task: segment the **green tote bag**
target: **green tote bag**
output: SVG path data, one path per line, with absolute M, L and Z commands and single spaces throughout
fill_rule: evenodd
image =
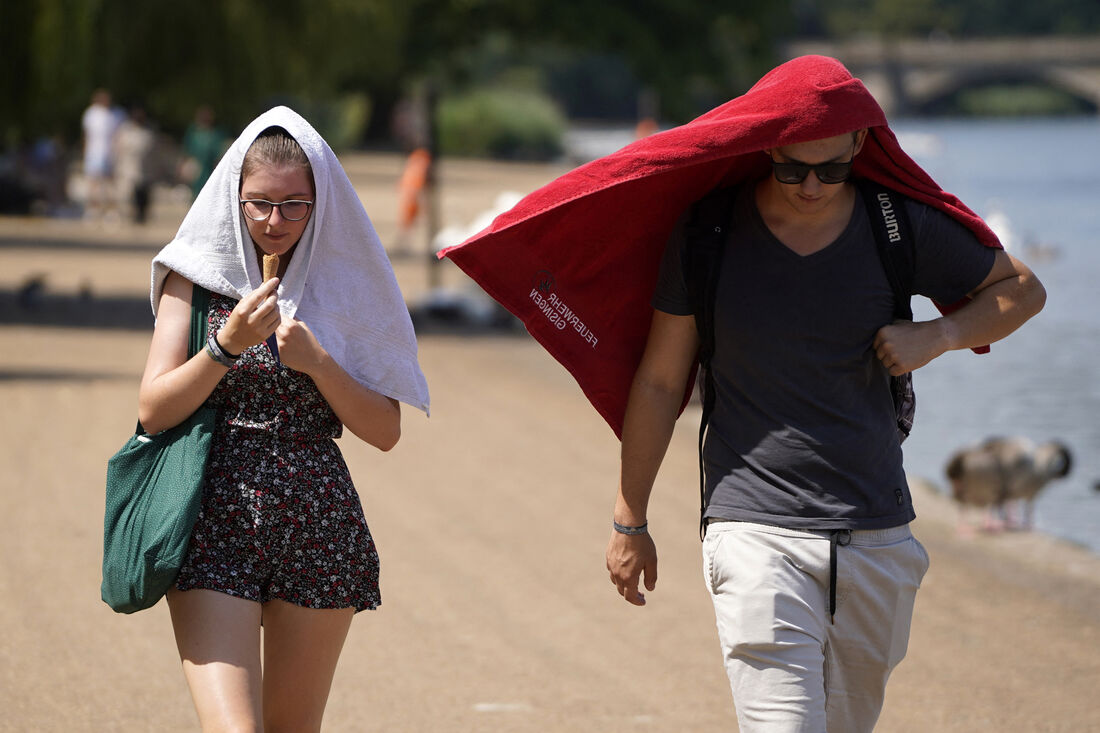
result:
M 204 474 L 208 458 L 216 412 L 214 408 L 202 406 L 181 424 L 153 435 L 145 434 L 139 422 L 137 431 L 108 462 L 107 471 L 101 597 L 115 612 L 132 613 L 155 605 L 173 583 L 183 562 L 200 505 Z M 196 285 L 192 297 L 189 357 L 205 347 L 209 292 Z

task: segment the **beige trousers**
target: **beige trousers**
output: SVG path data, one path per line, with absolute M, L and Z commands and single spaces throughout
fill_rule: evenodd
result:
M 830 618 L 830 532 L 795 530 L 742 522 L 711 521 L 703 544 L 704 574 L 714 604 L 718 630 L 741 733 L 859 733 L 872 730 L 882 708 L 887 678 L 906 653 L 915 594 L 928 567 L 928 555 L 906 525 L 889 529 L 852 531 L 849 545 L 836 547 L 836 613 Z

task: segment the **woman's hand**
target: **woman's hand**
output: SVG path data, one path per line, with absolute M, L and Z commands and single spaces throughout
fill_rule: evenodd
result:
M 282 320 L 278 305 L 276 292 L 279 282 L 279 278 L 272 278 L 240 300 L 217 335 L 218 343 L 231 354 L 239 355 L 248 348 L 263 342 L 275 332 Z
M 397 401 L 365 387 L 348 374 L 321 345 L 309 327 L 300 320 L 284 318 L 275 331 L 280 359 L 284 366 L 309 376 L 345 427 L 362 440 L 384 451 L 390 450 L 400 439 L 400 408 Z
M 289 368 L 313 376 L 322 365 L 327 354 L 307 325 L 300 320 L 283 318 L 279 326 L 275 329 L 280 361 Z

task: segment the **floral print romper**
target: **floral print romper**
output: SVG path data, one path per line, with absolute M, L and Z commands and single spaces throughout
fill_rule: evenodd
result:
M 378 556 L 349 472 L 334 439 L 342 435 L 342 425 L 309 376 L 278 363 L 265 342 L 248 349 L 222 379 L 206 403 L 218 409 L 200 511 L 176 586 L 179 590 L 210 589 L 261 603 L 276 598 L 304 607 L 372 609 L 380 605 Z M 237 301 L 211 292 L 208 324 L 210 334 L 223 327 Z

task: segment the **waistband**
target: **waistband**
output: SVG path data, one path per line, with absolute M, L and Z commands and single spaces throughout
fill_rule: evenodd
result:
M 795 538 L 831 540 L 837 532 L 850 532 L 850 545 L 871 546 L 895 543 L 913 537 L 908 523 L 885 529 L 815 530 L 796 529 L 743 521 L 714 518 L 708 518 L 707 532 L 716 531 L 754 531 Z
M 888 545 L 904 541 L 912 537 L 909 525 L 905 524 L 889 528 L 864 530 L 852 529 L 818 530 L 806 530 L 787 528 L 741 521 L 709 518 L 706 532 L 747 532 L 764 533 L 796 539 L 811 539 L 829 542 L 829 584 L 828 611 L 830 624 L 835 624 L 838 556 L 838 547 L 856 546 L 869 547 Z

